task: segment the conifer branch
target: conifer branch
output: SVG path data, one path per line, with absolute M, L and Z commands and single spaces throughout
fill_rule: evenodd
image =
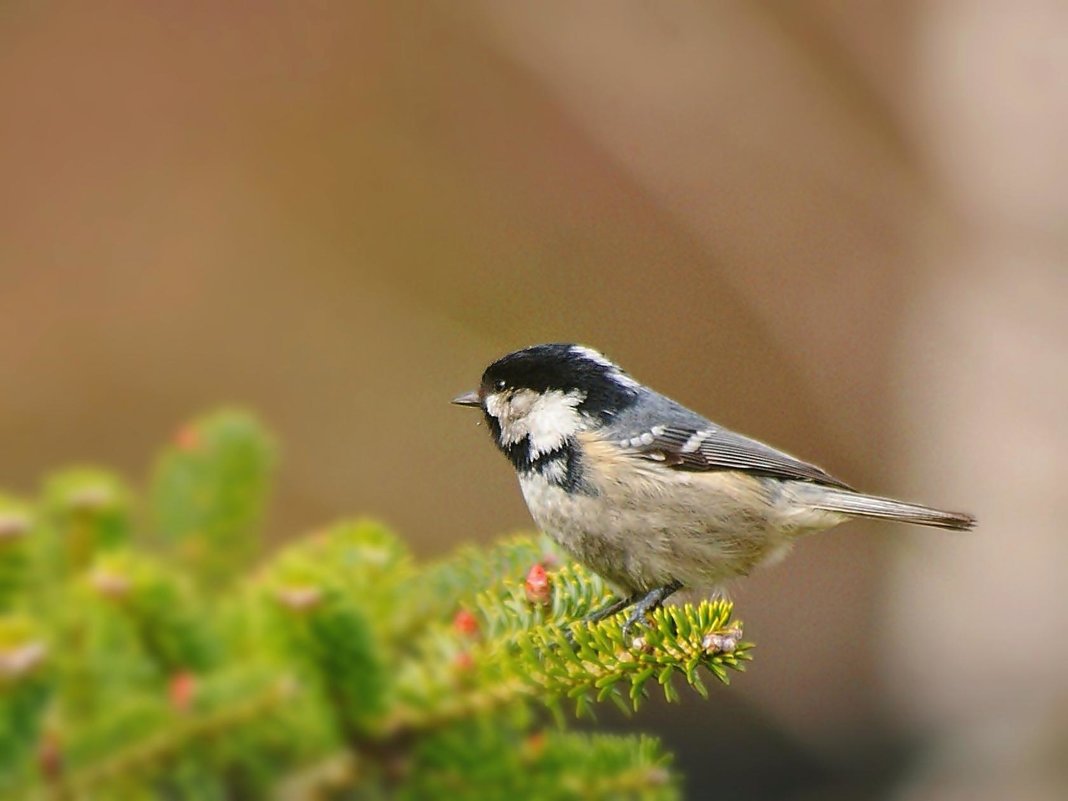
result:
M 667 801 L 678 796 L 670 759 L 651 738 L 568 734 L 565 705 L 582 714 L 607 701 L 631 712 L 655 685 L 676 701 L 676 677 L 706 696 L 705 676 L 725 683 L 751 656 L 730 603 L 720 600 L 660 608 L 625 637 L 622 614 L 591 624 L 581 620 L 614 598 L 600 577 L 567 560 L 541 537 L 514 536 L 486 548 L 470 547 L 423 566 L 386 527 L 368 520 L 344 520 L 301 538 L 256 566 L 275 451 L 272 437 L 250 414 L 227 409 L 183 426 L 157 462 L 149 503 L 152 527 L 140 533 L 134 524 L 137 502 L 124 480 L 96 468 L 59 471 L 36 501 L 0 498 L 0 793 L 78 799 L 113 797 L 260 798 L 287 786 L 400 801 L 437 797 L 468 801 L 487 797 Z M 543 730 L 547 709 L 556 716 L 558 728 Z
M 498 709 L 522 699 L 536 699 L 555 709 L 564 698 L 573 699 L 578 714 L 588 712 L 592 703 L 610 700 L 628 711 L 639 707 L 649 681 L 655 679 L 669 701 L 679 700 L 671 679 L 677 675 L 705 698 L 708 693 L 701 677 L 701 668 L 726 685 L 730 670 L 743 671 L 752 645 L 742 640 L 742 623 L 731 620 L 733 605 L 724 600 L 704 601 L 697 605 L 668 606 L 653 613 L 635 637 L 623 636 L 624 613 L 597 623 L 573 622 L 611 598 L 602 580 L 579 565 L 571 563 L 550 574 L 551 595 L 542 602 L 531 602 L 525 588 L 510 580 L 477 596 L 475 612 L 477 639 L 440 628 L 430 631 L 419 665 L 448 666 L 452 669 L 423 670 L 408 678 L 420 691 L 398 705 L 380 729 L 388 734 L 405 729 L 432 728 L 473 713 Z
M 68 776 L 60 778 L 53 788 L 61 794 L 76 797 L 91 795 L 96 788 L 132 775 L 151 775 L 165 769 L 169 762 L 179 759 L 184 751 L 195 745 L 222 737 L 233 731 L 262 719 L 294 700 L 296 694 L 291 680 L 280 680 L 248 697 L 235 700 L 219 708 L 191 716 L 168 714 L 161 715 L 153 732 L 142 736 Z M 92 737 L 92 732 L 82 732 L 81 737 Z

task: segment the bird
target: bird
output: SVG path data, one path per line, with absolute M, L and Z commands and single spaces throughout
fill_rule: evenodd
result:
M 801 536 L 831 528 L 853 518 L 871 518 L 965 531 L 977 524 L 973 515 L 862 493 L 815 465 L 719 425 L 638 381 L 596 349 L 571 342 L 533 345 L 501 356 L 484 370 L 478 389 L 453 398 L 453 404 L 480 409 L 495 444 L 512 464 L 529 511 L 536 525 L 570 556 L 603 578 L 615 591 L 615 599 L 585 617 L 592 623 L 629 609 L 623 631 L 629 630 L 681 588 L 719 590 L 758 567 L 782 560 Z

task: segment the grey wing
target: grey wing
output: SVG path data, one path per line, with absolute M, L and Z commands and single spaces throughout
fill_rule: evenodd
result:
M 853 489 L 816 466 L 798 459 L 763 443 L 709 423 L 706 427 L 653 426 L 650 431 L 632 438 L 626 444 L 638 455 L 681 470 L 701 471 L 724 470 L 738 470 L 780 478 L 803 480 L 845 489 Z

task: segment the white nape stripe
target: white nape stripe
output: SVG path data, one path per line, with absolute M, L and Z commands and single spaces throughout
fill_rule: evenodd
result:
M 607 368 L 617 370 L 620 368 L 601 353 L 590 347 L 580 345 L 576 345 L 571 348 L 572 353 L 576 354 Z
M 681 453 L 691 453 L 697 451 L 703 443 L 712 432 L 711 430 L 700 430 L 690 436 L 680 449 Z
M 580 345 L 576 345 L 571 348 L 571 352 L 587 359 L 607 369 L 612 380 L 619 385 L 631 389 L 636 389 L 640 386 L 638 382 L 623 372 L 621 368 L 595 349 Z

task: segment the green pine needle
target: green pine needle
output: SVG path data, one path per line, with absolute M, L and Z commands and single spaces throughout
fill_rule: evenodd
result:
M 679 788 L 669 757 L 653 739 L 568 733 L 569 711 L 592 717 L 603 703 L 631 713 L 654 691 L 676 702 L 683 682 L 708 699 L 708 676 L 725 684 L 751 654 L 729 601 L 710 600 L 658 609 L 624 636 L 625 612 L 594 624 L 582 620 L 614 599 L 603 579 L 565 558 L 542 537 L 513 536 L 487 547 L 470 546 L 429 564 L 418 564 L 402 540 L 373 520 L 343 520 L 297 540 L 264 560 L 262 523 L 275 459 L 274 439 L 252 414 L 223 409 L 182 427 L 157 461 L 149 495 L 147 525 L 137 529 L 139 503 L 124 480 L 96 468 L 54 473 L 36 503 L 0 495 L 0 794 L 5 798 L 261 798 L 298 786 L 305 796 L 389 799 L 674 801 Z

